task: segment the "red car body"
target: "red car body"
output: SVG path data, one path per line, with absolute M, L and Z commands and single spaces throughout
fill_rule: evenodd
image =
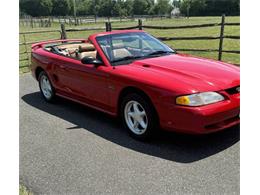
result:
M 31 70 L 34 77 L 37 77 L 37 69 L 40 68 L 46 71 L 55 89 L 57 95 L 80 103 L 107 113 L 114 116 L 118 116 L 118 107 L 120 103 L 120 96 L 127 90 L 135 88 L 146 94 L 150 99 L 155 108 L 159 118 L 159 123 L 161 128 L 172 131 L 177 131 L 185 133 L 202 134 L 218 131 L 230 127 L 239 123 L 240 103 L 240 91 L 235 91 L 240 85 L 240 71 L 239 67 L 229 64 L 223 62 L 179 54 L 170 55 L 140 60 L 136 60 L 129 64 L 113 67 L 103 52 L 96 40 L 96 37 L 106 34 L 112 34 L 130 32 L 137 32 L 137 30 L 129 30 L 125 31 L 116 31 L 93 34 L 86 40 L 80 41 L 91 42 L 94 46 L 105 64 L 98 66 L 82 64 L 80 60 L 69 58 L 52 53 L 43 49 L 43 45 L 48 43 L 57 42 L 57 40 L 53 41 L 39 43 L 32 45 L 32 59 Z M 175 102 L 175 98 L 182 95 L 191 94 L 210 91 L 218 92 L 224 96 L 226 100 L 207 105 L 191 107 L 178 105 Z M 74 41 L 72 40 L 58 40 L 61 41 Z

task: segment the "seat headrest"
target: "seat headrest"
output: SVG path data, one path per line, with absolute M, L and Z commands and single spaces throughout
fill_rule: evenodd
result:
M 123 58 L 128 56 L 132 56 L 132 55 L 127 49 L 123 48 L 119 49 L 115 49 L 113 50 L 114 58 L 117 59 Z
M 119 49 L 124 48 L 124 44 L 122 43 L 114 43 L 113 46 L 114 49 Z
M 95 49 L 94 45 L 90 44 L 85 44 L 87 45 L 83 44 L 85 45 L 81 45 L 79 46 L 79 50 L 80 54 L 82 52 L 92 51 L 95 51 Z

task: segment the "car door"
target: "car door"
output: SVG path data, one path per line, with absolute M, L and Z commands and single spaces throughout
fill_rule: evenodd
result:
M 109 73 L 110 67 L 103 65 L 96 66 L 92 64 L 83 64 L 78 60 L 66 57 L 63 57 L 63 59 L 55 62 L 54 71 L 53 71 L 57 78 L 59 89 L 64 95 L 80 101 L 105 110 L 109 109 L 109 101 L 110 103 L 109 94 L 109 87 L 108 83 Z

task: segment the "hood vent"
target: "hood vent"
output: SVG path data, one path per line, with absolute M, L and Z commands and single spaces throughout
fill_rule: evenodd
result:
M 147 68 L 151 66 L 147 64 L 143 64 L 142 66 Z

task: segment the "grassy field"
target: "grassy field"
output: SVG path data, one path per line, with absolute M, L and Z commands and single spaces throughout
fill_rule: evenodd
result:
M 26 187 L 22 185 L 20 185 L 19 188 L 19 195 L 33 195 L 33 193 L 28 191 Z
M 213 27 L 189 29 L 163 30 L 143 29 L 155 36 L 175 37 L 194 36 L 219 36 L 220 31 L 220 27 L 218 25 L 217 27 Z M 215 23 L 220 23 L 222 17 L 192 17 L 188 19 L 187 18 L 171 19 L 160 19 L 149 21 L 143 21 L 143 25 L 173 26 L 186 25 L 198 24 Z M 176 41 L 166 41 L 164 42 L 173 48 L 182 48 L 187 49 L 191 48 L 196 49 L 218 49 L 219 40 L 180 40 Z M 58 32 L 53 33 L 30 34 L 25 37 L 27 42 L 44 40 L 55 39 L 61 38 Z M 224 39 L 223 46 L 223 50 L 240 50 L 240 40 L 234 40 Z M 20 32 L 33 31 L 50 30 L 54 29 L 59 30 L 61 26 L 57 23 L 53 23 L 52 27 L 46 28 L 33 28 L 20 26 Z M 67 34 L 68 38 L 87 38 L 91 34 L 99 31 L 85 31 L 83 32 L 68 32 Z M 240 63 L 240 54 L 231 54 L 223 53 L 223 61 L 238 64 Z M 225 26 L 224 35 L 233 35 L 240 36 L 240 26 Z M 208 58 L 217 59 L 218 53 L 216 52 L 181 52 L 184 53 L 188 53 L 194 55 Z M 128 22 L 112 22 L 112 27 L 122 27 L 133 26 L 137 25 L 137 21 L 130 21 Z M 88 27 L 103 27 L 105 26 L 104 22 L 98 23 L 84 24 L 76 28 Z M 240 22 L 240 17 L 226 17 L 226 22 Z M 25 47 L 20 45 L 20 52 L 25 52 Z M 28 62 L 20 62 L 20 66 L 26 65 Z M 20 55 L 20 59 L 26 58 L 26 55 Z M 20 35 L 20 42 L 23 42 L 23 36 Z M 75 28 L 74 26 L 66 26 L 66 28 Z M 26 50 L 30 50 L 30 46 L 28 46 Z

